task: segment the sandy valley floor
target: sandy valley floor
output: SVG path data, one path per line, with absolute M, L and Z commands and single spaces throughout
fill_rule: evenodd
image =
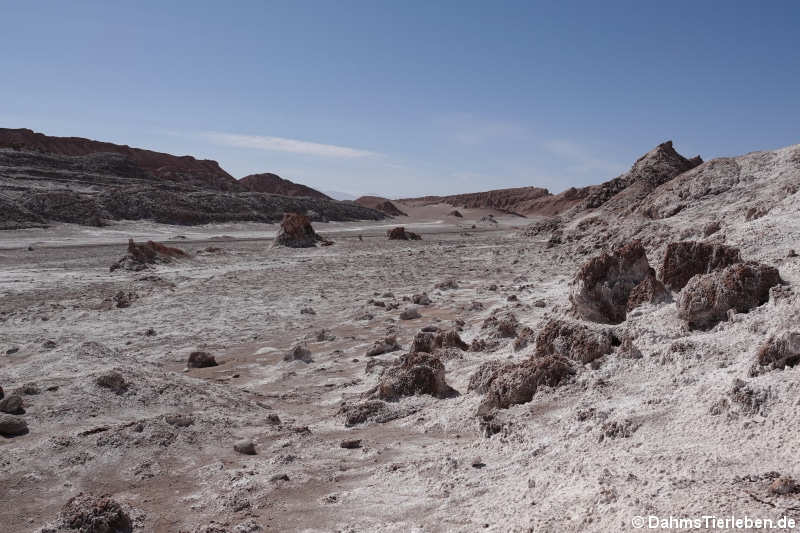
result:
M 546 318 L 567 316 L 567 285 L 584 258 L 519 236 L 513 226 L 528 222 L 508 217 L 496 225 L 479 221 L 484 212 L 464 210 L 463 221 L 433 211 L 414 214 L 413 224 L 397 219 L 423 234 L 423 241 L 386 241 L 384 232 L 393 222 L 315 226 L 336 245 L 312 249 L 270 248 L 274 225 L 185 228 L 124 224 L 101 230 L 62 226 L 55 231 L 27 230 L 0 234 L 0 384 L 7 393 L 29 384 L 24 397 L 29 434 L 0 441 L 0 531 L 36 531 L 54 521 L 65 502 L 77 493 L 108 494 L 128 507 L 140 531 L 628 531 L 634 516 L 746 515 L 776 519 L 785 514 L 800 520 L 800 498 L 768 493 L 773 472 L 798 477 L 800 367 L 748 378 L 756 348 L 768 335 L 799 321 L 795 292 L 705 332 L 688 332 L 676 317 L 674 303 L 643 306 L 614 332 L 633 336 L 643 358 L 627 359 L 614 352 L 583 368 L 563 387 L 538 391 L 533 401 L 504 411 L 504 428 L 489 437 L 476 414 L 482 396 L 466 390 L 470 377 L 485 360 L 525 359 L 532 348 L 515 351 L 509 341 L 493 352 L 454 351 L 446 360 L 446 381 L 461 394 L 448 400 L 419 395 L 396 402 L 394 420 L 346 427 L 340 409 L 376 384 L 381 365 L 406 352 L 365 357 L 372 343 L 392 333 L 406 351 L 415 333 L 424 326 L 457 327 L 466 343 L 479 336 L 482 322 L 494 309 L 508 309 L 535 331 Z M 109 265 L 123 254 L 128 236 L 161 238 L 192 253 L 191 258 L 143 272 L 109 272 Z M 800 282 L 800 263 L 778 246 L 757 257 L 778 267 L 789 284 Z M 421 319 L 399 320 L 408 296 L 426 291 L 432 304 L 419 307 Z M 96 377 L 115 368 L 130 385 L 121 395 L 95 384 Z M 214 354 L 220 366 L 186 370 L 187 355 L 198 349 Z M 299 342 L 307 342 L 314 362 L 283 361 L 284 353 Z M 731 393 L 738 378 L 747 382 L 754 401 L 742 403 Z M 757 237 L 743 233 L 728 235 L 748 256 Z M 232 444 L 243 437 L 254 441 L 257 455 L 238 454 Z M 113 299 L 122 290 L 131 306 L 117 309 Z M 454 278 L 458 289 L 436 289 L 435 284 Z M 361 448 L 346 449 L 341 442 L 360 438 Z

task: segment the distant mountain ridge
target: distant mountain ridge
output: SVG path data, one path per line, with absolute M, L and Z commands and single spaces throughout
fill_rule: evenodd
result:
M 362 196 L 355 200 L 355 203 L 362 206 L 378 210 L 392 217 L 401 216 L 407 216 L 407 214 L 399 209 L 395 204 L 386 198 L 375 196 Z
M 241 191 L 245 190 L 235 178 L 222 169 L 216 161 L 208 160 L 199 160 L 191 156 L 179 156 L 77 137 L 61 137 L 49 136 L 26 129 L 14 129 L 0 128 L 0 148 L 7 148 L 19 151 L 35 152 L 71 156 L 86 156 L 99 153 L 115 153 L 125 156 L 132 176 L 138 179 L 164 180 L 223 191 Z
M 305 185 L 296 183 L 272 173 L 263 173 L 259 174 L 252 174 L 240 179 L 239 182 L 244 188 L 252 192 L 257 192 L 290 196 L 301 196 L 313 198 L 332 200 L 332 198 L 319 191 Z
M 470 208 L 487 208 L 514 213 L 524 213 L 529 210 L 529 206 L 532 202 L 550 196 L 548 189 L 530 186 L 524 187 L 492 190 L 481 192 L 442 196 L 428 196 L 416 198 L 399 199 L 398 202 L 417 202 L 426 204 L 445 203 L 455 207 Z
M 316 221 L 380 220 L 387 216 L 382 212 L 352 203 L 335 201 L 312 189 L 269 174 L 241 183 L 226 172 L 214 161 L 196 159 L 190 156 L 179 156 L 75 137 L 52 137 L 26 129 L 0 129 L 0 229 L 43 227 L 54 221 L 96 226 L 106 225 L 113 220 L 152 220 L 160 223 L 187 225 L 239 221 L 278 222 L 285 212 L 299 212 Z M 256 187 L 266 181 L 273 184 L 272 192 L 252 192 L 245 185 Z

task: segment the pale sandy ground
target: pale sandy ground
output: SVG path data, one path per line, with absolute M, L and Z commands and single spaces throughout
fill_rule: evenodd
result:
M 213 522 L 223 531 L 630 531 L 634 515 L 793 517 L 800 520 L 798 497 L 769 495 L 767 471 L 798 477 L 800 367 L 748 379 L 756 347 L 771 334 L 799 324 L 797 294 L 768 304 L 706 332 L 688 332 L 676 317 L 674 304 L 644 307 L 614 332 L 632 334 L 645 357 L 634 361 L 612 353 L 559 389 L 539 391 L 532 402 L 508 409 L 509 428 L 490 438 L 484 437 L 475 413 L 482 397 L 466 391 L 470 376 L 484 360 L 527 358 L 533 347 L 515 353 L 508 344 L 495 353 L 467 352 L 446 361 L 447 382 L 462 394 L 444 401 L 423 395 L 398 402 L 410 415 L 391 422 L 346 428 L 337 412 L 342 400 L 352 400 L 375 384 L 376 375 L 365 373 L 367 347 L 393 329 L 405 349 L 420 326 L 466 321 L 461 337 L 470 343 L 493 308 L 508 308 L 535 330 L 546 317 L 566 315 L 568 283 L 585 257 L 518 237 L 513 227 L 527 221 L 498 215 L 499 225 L 477 221 L 486 213 L 462 209 L 464 220 L 446 217 L 442 207 L 423 208 L 395 221 L 423 233 L 423 241 L 399 242 L 382 238 L 388 223 L 317 224 L 317 230 L 337 242 L 331 247 L 298 250 L 269 248 L 275 226 L 247 224 L 194 228 L 125 223 L 101 230 L 62 225 L 52 230 L 0 233 L 0 385 L 8 392 L 32 381 L 42 393 L 25 396 L 29 435 L 0 440 L 0 531 L 35 531 L 54 519 L 65 500 L 81 491 L 109 495 L 130 506 L 140 532 L 200 531 Z M 762 220 L 727 232 L 726 242 L 743 246 L 743 256 L 774 264 L 792 286 L 800 282 L 800 262 L 785 258 L 787 247 L 797 247 L 799 221 L 786 217 Z M 192 258 L 145 273 L 109 273 L 108 266 L 123 254 L 128 236 L 164 239 L 178 235 Z M 434 300 L 415 321 L 398 321 L 399 312 L 367 304 L 372 298 L 389 302 L 424 291 Z M 740 377 L 764 398 L 755 413 L 733 401 L 711 413 Z M 95 386 L 94 377 L 114 367 L 132 384 L 123 396 Z M 214 353 L 221 366 L 183 372 L 188 352 L 200 348 Z M 314 363 L 283 362 L 283 352 L 300 340 L 308 340 Z M 630 420 L 638 428 L 628 438 L 601 438 L 605 423 Z M 116 309 L 108 301 L 119 289 L 137 294 L 130 308 Z M 241 437 L 254 439 L 258 455 L 238 455 L 231 447 Z M 192 414 L 195 423 L 185 428 L 166 424 L 164 414 Z M 362 449 L 340 449 L 342 439 L 363 439 Z M 460 288 L 441 292 L 433 286 L 451 277 Z M 324 327 L 337 339 L 318 343 L 312 335 Z M 210 239 L 223 253 L 204 253 Z M 281 418 L 279 427 L 267 422 L 271 413 Z M 484 310 L 470 310 L 471 301 L 481 301 Z M 389 362 L 403 351 L 377 357 Z M 471 467 L 477 455 L 485 467 Z M 309 306 L 316 315 L 299 313 Z

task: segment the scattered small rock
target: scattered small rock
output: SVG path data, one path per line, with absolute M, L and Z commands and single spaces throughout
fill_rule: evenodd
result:
M 331 341 L 336 340 L 336 336 L 333 335 L 330 331 L 325 329 L 321 329 L 315 333 L 314 337 L 318 342 Z
M 400 349 L 395 336 L 389 336 L 382 340 L 376 341 L 370 349 L 366 353 L 367 358 L 395 351 Z
M 11 437 L 24 434 L 28 432 L 28 428 L 27 424 L 23 418 L 10 414 L 0 413 L 0 435 L 7 437 Z
M 188 414 L 171 414 L 165 415 L 165 421 L 170 425 L 176 427 L 188 427 L 194 424 L 195 420 L 193 416 Z
M 310 363 L 314 361 L 311 356 L 311 352 L 307 346 L 303 344 L 297 344 L 288 351 L 284 356 L 284 361 L 301 361 L 305 363 Z
M 426 306 L 432 303 L 430 299 L 427 294 L 423 292 L 424 293 L 412 295 L 412 302 L 417 305 L 421 305 Z
M 306 308 L 302 308 L 300 312 L 301 314 L 316 315 L 316 313 L 314 309 L 310 307 L 304 307 Z
M 362 439 L 354 439 L 352 440 L 345 440 L 340 443 L 341 448 L 348 449 L 357 449 L 362 447 Z
M 110 371 L 100 375 L 96 379 L 96 384 L 101 387 L 107 388 L 118 394 L 122 394 L 128 389 L 128 385 L 121 373 L 114 371 Z
M 800 485 L 792 478 L 788 476 L 781 476 L 772 482 L 769 488 L 770 492 L 777 495 L 785 495 L 800 492 Z
M 410 307 L 405 309 L 400 313 L 399 318 L 402 320 L 411 320 L 421 318 L 421 314 L 419 313 L 418 308 Z
M 113 298 L 113 300 L 117 308 L 126 308 L 130 307 L 131 303 L 136 297 L 135 293 L 131 292 L 126 293 L 125 291 L 118 291 Z
M 0 400 L 0 412 L 14 415 L 17 414 L 21 414 L 24 412 L 23 405 L 23 400 L 21 396 L 17 394 L 10 394 L 10 395 Z
M 236 442 L 233 447 L 235 451 L 241 454 L 248 455 L 256 455 L 256 450 L 254 444 L 251 440 L 244 439 Z
M 187 363 L 187 368 L 202 368 L 218 366 L 214 356 L 204 351 L 196 351 L 190 353 Z
M 436 284 L 434 289 L 445 290 L 451 290 L 458 289 L 459 286 L 456 280 L 452 278 Z
M 27 383 L 16 389 L 16 394 L 29 395 L 39 395 L 41 392 L 39 386 L 31 382 L 32 383 Z

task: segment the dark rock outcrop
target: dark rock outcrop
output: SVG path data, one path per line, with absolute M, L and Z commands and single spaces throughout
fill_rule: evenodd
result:
M 577 323 L 572 323 L 556 320 L 551 320 L 538 332 L 534 357 L 541 358 L 552 356 L 578 362 L 583 364 L 588 363 L 611 352 L 614 339 L 609 331 L 595 331 Z
M 119 269 L 134 271 L 139 271 L 144 270 L 155 264 L 167 264 L 178 258 L 186 257 L 188 255 L 183 250 L 150 241 L 144 244 L 136 244 L 133 239 L 129 239 L 127 251 L 126 255 L 116 262 L 110 268 L 111 273 Z
M 458 393 L 445 382 L 445 368 L 440 358 L 429 353 L 417 352 L 412 352 L 403 356 L 396 364 L 385 371 L 377 387 L 372 394 L 377 398 L 383 400 L 396 400 L 402 397 L 423 394 L 427 394 L 439 398 L 451 397 Z
M 608 253 L 604 253 L 591 259 L 581 267 L 572 283 L 569 296 L 573 312 L 583 319 L 597 322 L 615 324 L 623 322 L 626 317 L 628 299 L 632 290 L 650 274 L 650 267 L 641 242 L 635 241 Z
M 489 389 L 489 387 L 500 369 L 509 364 L 501 360 L 490 360 L 480 365 L 478 369 L 471 375 L 468 385 L 468 391 L 474 391 L 478 393 L 486 393 Z
M 556 386 L 560 384 L 570 376 L 574 374 L 574 370 L 566 360 L 558 357 L 548 356 L 540 358 L 529 359 L 519 363 L 511 363 L 500 368 L 496 373 L 490 383 L 486 394 L 478 410 L 478 414 L 486 414 L 495 409 L 504 409 L 514 405 L 530 402 L 540 386 Z
M 782 283 L 778 270 L 773 267 L 752 262 L 734 264 L 718 271 L 693 277 L 681 292 L 677 300 L 678 316 L 693 329 L 707 329 L 726 319 L 729 310 L 742 313 L 769 301 L 770 288 Z
M 659 272 L 659 277 L 666 287 L 674 291 L 680 291 L 693 276 L 712 272 L 742 261 L 739 249 L 734 247 L 724 245 L 691 241 L 671 242 L 667 247 Z
M 295 248 L 314 247 L 319 243 L 323 244 L 329 242 L 315 232 L 308 217 L 304 215 L 296 213 L 286 213 L 281 223 L 279 231 L 274 241 L 273 246 L 282 246 Z
M 663 283 L 656 278 L 655 271 L 651 268 L 647 277 L 634 287 L 631 291 L 629 295 L 626 307 L 627 313 L 641 305 L 647 303 L 655 304 L 669 301 L 670 295 Z
M 387 231 L 387 238 L 390 240 L 421 240 L 421 236 L 413 232 L 406 231 L 404 227 L 400 226 L 391 229 Z
M 117 502 L 107 497 L 97 497 L 81 494 L 70 499 L 62 508 L 59 518 L 60 529 L 77 530 L 83 533 L 131 533 L 133 529 L 133 524 L 126 510 Z

